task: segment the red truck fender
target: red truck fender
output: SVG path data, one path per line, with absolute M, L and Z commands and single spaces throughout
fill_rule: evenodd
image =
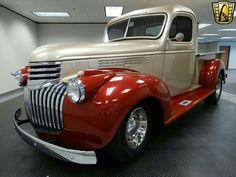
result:
M 219 59 L 214 59 L 210 60 L 205 60 L 203 64 L 200 72 L 199 83 L 204 87 L 216 88 L 215 87 L 216 81 L 218 77 L 219 74 L 221 73 L 223 77 L 223 81 L 225 81 L 225 67 L 223 61 Z
M 105 147 L 112 139 L 126 116 L 136 104 L 147 98 L 152 98 L 159 102 L 163 113 L 163 118 L 170 117 L 171 107 L 170 94 L 165 84 L 161 80 L 156 77 L 135 72 L 122 72 L 118 73 L 103 85 L 99 89 L 92 98 L 81 104 L 72 104 L 66 96 L 65 99 L 63 109 L 65 128 L 67 132 L 77 132 L 79 136 L 77 138 L 80 144 L 87 149 L 97 149 Z M 77 135 L 71 136 L 71 134 L 65 137 L 75 137 Z M 87 80 L 84 76 L 83 81 Z M 63 138 L 62 141 L 67 139 Z M 65 136 L 68 133 L 64 133 Z

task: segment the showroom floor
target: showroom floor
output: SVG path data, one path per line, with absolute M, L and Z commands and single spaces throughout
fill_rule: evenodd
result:
M 72 176 L 76 177 L 97 176 L 95 177 L 115 176 L 130 177 L 128 176 L 143 177 L 159 176 L 194 177 L 236 177 L 236 103 L 236 71 L 232 70 L 228 72 L 228 82 L 225 86 L 221 101 L 218 106 L 207 106 L 202 103 L 186 114 L 180 119 L 168 127 L 164 127 L 162 131 L 157 131 L 157 134 L 152 136 L 151 140 L 143 154 L 134 162 L 127 164 L 121 164 L 99 154 L 99 164 L 90 166 L 88 165 L 77 165 L 59 161 L 38 152 L 29 146 L 18 136 L 13 127 L 12 122 L 12 115 L 15 109 L 22 104 L 22 96 L 16 98 L 0 104 L 0 177 L 53 177 Z

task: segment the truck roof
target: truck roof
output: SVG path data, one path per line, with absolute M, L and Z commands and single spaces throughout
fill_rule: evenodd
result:
M 117 21 L 119 21 L 123 19 L 125 19 L 131 16 L 135 16 L 148 14 L 163 13 L 170 14 L 174 14 L 176 12 L 187 12 L 193 14 L 195 16 L 194 12 L 189 8 L 185 6 L 179 5 L 172 5 L 168 6 L 161 6 L 149 8 L 142 9 L 133 11 L 125 14 L 118 17 L 114 18 L 108 22 L 108 25 Z

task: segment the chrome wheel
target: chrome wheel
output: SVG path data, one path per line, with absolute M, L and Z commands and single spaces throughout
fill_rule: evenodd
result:
M 147 130 L 148 125 L 147 114 L 145 110 L 141 107 L 138 107 L 132 111 L 128 119 L 126 129 L 126 139 L 128 146 L 132 149 L 137 149 L 143 142 L 145 138 Z
M 107 148 L 107 152 L 113 157 L 121 161 L 126 162 L 133 160 L 141 154 L 145 147 L 150 137 L 150 135 L 152 127 L 152 113 L 150 109 L 149 110 L 149 105 L 145 102 L 140 102 L 133 107 L 124 119 L 116 133 L 112 141 L 108 146 Z
M 220 99 L 223 85 L 223 77 L 221 73 L 219 73 L 219 75 L 216 81 L 215 86 L 215 91 L 205 99 L 205 103 L 210 105 L 214 105 L 217 104 Z
M 222 81 L 221 77 L 218 77 L 217 83 L 216 86 L 216 91 L 215 91 L 217 99 L 219 99 L 220 95 L 221 95 L 222 85 Z

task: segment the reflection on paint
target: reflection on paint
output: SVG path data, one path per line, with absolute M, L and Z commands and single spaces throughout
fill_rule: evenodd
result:
M 126 89 L 124 90 L 120 93 L 124 94 L 129 92 L 130 91 L 132 90 L 130 89 Z
M 137 80 L 136 83 L 142 84 L 146 81 L 141 80 Z
M 106 96 L 110 96 L 115 89 L 115 87 L 110 87 L 112 88 L 108 88 L 106 92 Z
M 123 76 L 119 76 L 115 77 L 110 80 L 111 82 L 114 81 L 119 81 L 123 80 Z

